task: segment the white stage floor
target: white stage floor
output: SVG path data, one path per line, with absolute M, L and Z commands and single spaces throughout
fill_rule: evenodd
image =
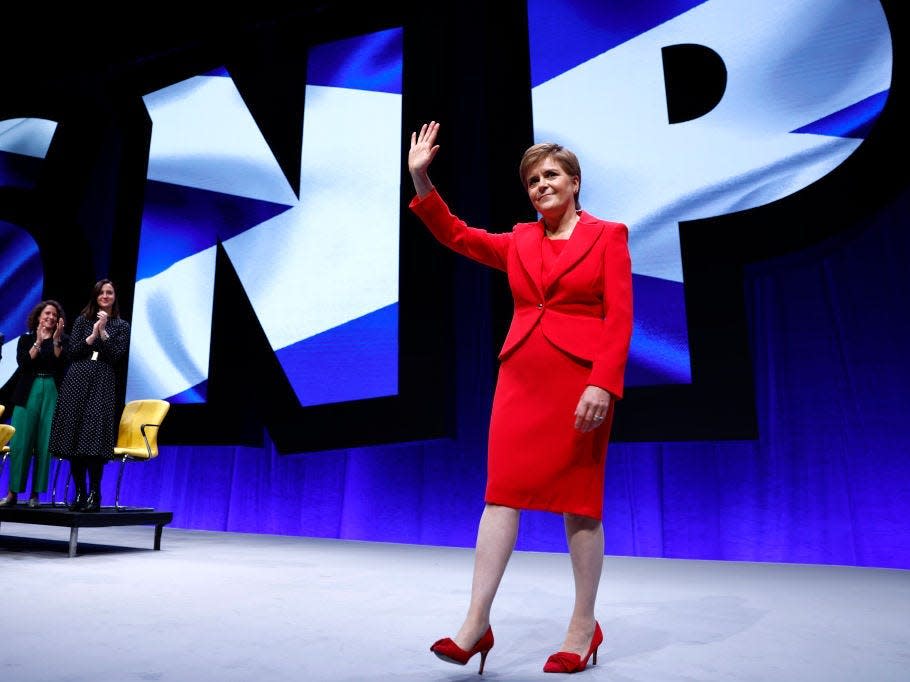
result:
M 479 655 L 464 668 L 442 662 L 428 651 L 433 640 L 454 634 L 468 601 L 473 550 L 302 538 L 164 529 L 161 551 L 152 551 L 152 527 L 80 529 L 78 557 L 68 558 L 69 529 L 4 522 L 0 528 L 0 580 L 5 598 L 0 625 L 0 680 L 22 682 L 241 681 L 492 680 L 562 679 L 541 672 L 545 658 L 561 644 L 572 601 L 571 568 L 566 554 L 515 552 L 493 609 L 494 644 L 482 679 L 476 675 Z M 822 566 L 607 557 L 596 611 L 606 638 L 596 666 L 582 673 L 585 680 L 661 682 L 682 681 L 904 681 L 910 679 L 910 571 Z

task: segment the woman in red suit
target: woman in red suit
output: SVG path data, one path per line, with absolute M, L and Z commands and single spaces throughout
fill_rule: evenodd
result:
M 632 329 L 632 288 L 627 226 L 594 217 L 579 208 L 581 172 L 576 155 L 556 143 L 535 144 L 523 154 L 519 175 L 541 220 L 517 224 L 509 233 L 492 233 L 469 226 L 452 214 L 429 179 L 428 169 L 437 152 L 438 122 L 430 122 L 411 135 L 408 165 L 417 195 L 409 205 L 442 244 L 471 259 L 506 272 L 514 300 L 514 316 L 499 356 L 500 364 L 490 423 L 485 506 L 478 529 L 471 599 L 466 617 L 456 636 L 435 641 L 430 650 L 443 660 L 463 664 L 479 652 L 481 672 L 494 640 L 490 620 L 491 606 L 516 540 L 521 508 L 562 513 L 575 580 L 575 605 L 562 647 L 546 661 L 543 671 L 573 673 L 584 669 L 604 638 L 593 613 L 604 557 L 602 514 L 605 463 L 614 403 L 622 397 L 624 373 Z

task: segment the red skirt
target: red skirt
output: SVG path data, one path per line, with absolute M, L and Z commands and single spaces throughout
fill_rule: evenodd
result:
M 566 354 L 548 342 L 538 326 L 500 366 L 492 410 L 488 449 L 488 469 L 485 499 L 487 503 L 517 508 L 576 514 L 597 519 L 602 517 L 606 455 L 613 413 L 613 402 L 604 423 L 586 434 L 574 429 L 575 411 L 590 374 L 590 365 Z

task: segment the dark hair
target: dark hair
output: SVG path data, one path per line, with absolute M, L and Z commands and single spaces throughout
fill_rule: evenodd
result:
M 53 306 L 56 310 L 59 318 L 65 318 L 64 312 L 61 304 L 55 300 L 51 299 L 47 299 L 42 301 L 31 310 L 27 318 L 27 328 L 29 332 L 36 332 L 39 319 L 42 312 L 48 306 Z
M 579 197 L 581 182 L 581 170 L 578 158 L 572 151 L 556 143 L 545 142 L 536 144 L 528 148 L 523 155 L 519 167 L 520 179 L 523 186 L 527 188 L 527 175 L 530 169 L 547 158 L 553 158 L 568 175 L 578 177 L 579 187 L 575 194 L 575 209 L 581 209 Z
M 102 289 L 105 284 L 110 284 L 115 291 L 115 296 L 110 315 L 111 318 L 120 318 L 118 299 L 116 295 L 116 288 L 110 279 L 105 278 L 99 280 L 94 284 L 91 297 L 89 301 L 80 313 L 83 316 L 88 320 L 94 322 L 100 309 L 96 300 L 100 294 Z

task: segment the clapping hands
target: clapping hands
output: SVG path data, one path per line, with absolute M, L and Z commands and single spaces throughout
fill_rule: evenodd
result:
M 99 338 L 103 341 L 108 340 L 108 334 L 106 331 L 106 325 L 109 318 L 108 314 L 101 309 L 97 314 L 97 319 L 93 326 L 91 337 Z

